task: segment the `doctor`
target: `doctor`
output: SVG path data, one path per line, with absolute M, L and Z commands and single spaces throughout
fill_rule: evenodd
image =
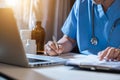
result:
M 76 1 L 69 15 L 62 28 L 62 32 L 64 33 L 64 36 L 57 42 L 58 48 L 57 47 L 53 41 L 49 41 L 45 46 L 45 53 L 46 53 L 51 56 L 56 55 L 58 55 L 64 53 L 69 52 L 73 49 L 75 45 L 79 45 L 78 46 L 80 53 L 90 55 L 88 54 L 93 54 L 98 55 L 99 53 L 99 59 L 102 60 L 105 58 L 105 59 L 110 60 L 120 61 L 120 48 L 119 50 L 120 44 L 120 36 L 119 38 L 120 30 L 120 0 L 76 0 Z

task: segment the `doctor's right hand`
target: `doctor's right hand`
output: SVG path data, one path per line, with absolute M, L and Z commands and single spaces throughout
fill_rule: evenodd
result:
M 52 41 L 48 41 L 48 42 L 49 43 L 45 44 L 44 49 L 45 50 L 44 54 L 50 56 L 57 56 L 63 53 L 64 49 L 62 45 L 63 44 L 56 43 Z
M 109 47 L 104 50 L 100 52 L 99 53 L 99 58 L 100 60 L 113 61 L 120 61 L 120 49 L 119 48 Z

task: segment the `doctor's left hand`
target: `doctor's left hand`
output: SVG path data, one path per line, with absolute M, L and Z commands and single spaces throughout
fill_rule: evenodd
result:
M 109 47 L 104 50 L 98 53 L 100 54 L 98 55 L 100 60 L 104 60 L 104 59 L 108 61 L 120 61 L 120 49 L 111 47 Z

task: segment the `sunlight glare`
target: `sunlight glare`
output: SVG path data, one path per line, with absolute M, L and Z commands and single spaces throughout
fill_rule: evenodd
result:
M 15 7 L 17 4 L 19 0 L 5 0 L 5 1 L 7 5 L 8 6 Z

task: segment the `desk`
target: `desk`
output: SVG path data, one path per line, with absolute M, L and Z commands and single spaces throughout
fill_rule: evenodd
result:
M 110 73 L 97 72 L 87 71 L 81 70 L 77 70 L 72 67 L 62 65 L 56 66 L 47 67 L 33 68 L 26 68 L 15 66 L 4 64 L 0 63 L 0 72 L 1 72 L 10 76 L 17 79 L 22 80 L 120 80 L 120 74 Z

